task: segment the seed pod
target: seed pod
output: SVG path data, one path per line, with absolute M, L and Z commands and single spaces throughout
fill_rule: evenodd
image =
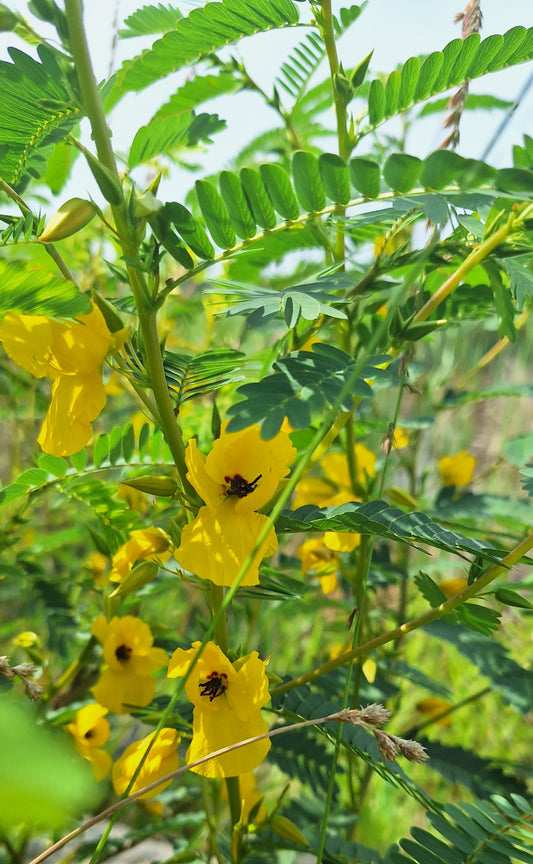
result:
M 165 497 L 169 497 L 174 495 L 177 489 L 177 483 L 173 478 L 162 475 L 143 475 L 132 479 L 121 481 L 123 485 L 131 487 L 137 490 L 154 496 Z
M 59 209 L 51 218 L 45 226 L 39 238 L 42 243 L 53 243 L 71 236 L 79 231 L 83 228 L 91 221 L 95 214 L 95 208 L 92 202 L 78 198 L 73 198 L 62 204 Z

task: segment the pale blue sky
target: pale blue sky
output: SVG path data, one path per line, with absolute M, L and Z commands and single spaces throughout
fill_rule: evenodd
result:
M 370 0 L 364 12 L 341 41 L 339 54 L 347 67 L 353 66 L 374 49 L 371 72 L 388 71 L 411 56 L 440 49 L 452 39 L 460 36 L 460 26 L 453 21 L 466 0 Z M 244 143 L 276 121 L 275 116 L 263 106 L 258 97 L 247 92 L 201 106 L 200 110 L 217 112 L 228 121 L 228 129 L 214 136 L 214 143 L 204 155 L 192 154 L 193 159 L 204 164 L 203 175 L 225 168 L 231 157 Z M 244 59 L 253 77 L 267 89 L 294 45 L 305 36 L 306 28 L 289 28 L 284 31 L 271 32 L 243 40 L 231 49 Z M 85 17 L 97 78 L 105 77 L 109 69 L 114 15 L 118 14 L 121 21 L 144 3 L 140 0 L 85 0 Z M 119 150 L 128 148 L 136 128 L 146 122 L 159 106 L 183 80 L 184 72 L 157 84 L 142 93 L 128 95 L 117 108 L 112 119 L 114 146 Z M 516 24 L 531 26 L 533 16 L 531 0 L 482 0 L 483 22 L 482 37 L 495 33 L 502 33 Z M 515 113 L 490 157 L 490 161 L 499 165 L 511 165 L 511 145 L 521 142 L 524 131 L 533 135 L 533 87 L 521 106 Z M 459 153 L 479 158 L 502 117 L 500 112 L 484 113 L 464 116 Z M 528 63 L 471 83 L 471 92 L 490 92 L 510 100 L 515 98 L 533 71 L 533 63 Z M 407 141 L 407 152 L 422 156 L 438 147 L 443 137 L 442 116 L 427 119 Z M 193 182 L 193 178 L 180 172 L 173 181 L 165 181 L 164 197 L 182 198 Z M 123 40 L 115 62 L 139 52 L 148 44 L 144 39 Z M 98 200 L 98 192 L 87 174 L 87 189 L 80 188 L 83 175 L 77 169 L 75 186 L 69 184 L 69 193 L 81 195 L 90 194 Z M 30 50 L 10 34 L 1 34 L 0 56 L 5 57 L 5 45 L 16 44 L 24 50 Z M 181 3 L 174 1 L 184 12 L 198 4 L 194 2 Z M 302 19 L 309 9 L 306 3 L 298 3 Z M 334 0 L 334 10 L 348 4 Z

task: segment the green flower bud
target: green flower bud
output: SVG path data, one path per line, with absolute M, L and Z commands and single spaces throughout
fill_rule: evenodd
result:
M 59 209 L 51 218 L 45 226 L 39 238 L 42 243 L 53 243 L 71 236 L 79 231 L 83 228 L 91 221 L 95 214 L 95 207 L 91 202 L 84 199 L 77 198 L 73 198 L 62 204 Z
M 131 487 L 137 490 L 154 496 L 165 497 L 173 496 L 177 490 L 178 486 L 177 482 L 172 477 L 161 475 L 143 475 L 132 479 L 122 481 L 123 485 Z

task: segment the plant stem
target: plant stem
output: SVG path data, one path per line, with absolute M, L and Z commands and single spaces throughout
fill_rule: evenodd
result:
M 139 315 L 139 320 L 144 346 L 146 367 L 157 406 L 162 429 L 179 473 L 183 487 L 187 488 L 184 444 L 175 416 L 165 377 L 157 327 L 157 313 L 151 301 L 144 273 L 129 262 L 136 261 L 138 254 L 138 243 L 133 228 L 128 221 L 126 208 L 124 203 L 112 207 L 119 242 L 125 259 L 132 292 Z M 71 43 L 84 109 L 89 119 L 99 161 L 120 180 L 117 165 L 111 145 L 110 135 L 102 103 L 95 78 L 83 23 L 83 0 L 65 0 L 65 9 Z

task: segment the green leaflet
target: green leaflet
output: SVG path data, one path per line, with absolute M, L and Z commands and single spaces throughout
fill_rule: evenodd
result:
M 299 15 L 294 4 L 288 0 L 257 0 L 252 4 L 242 0 L 223 0 L 223 2 L 209 2 L 204 7 L 193 9 L 188 16 L 177 21 L 175 29 L 167 33 L 147 51 L 131 60 L 125 62 L 118 74 L 111 98 L 114 105 L 127 92 L 141 90 L 158 80 L 216 50 L 252 34 L 297 23 Z
M 256 170 L 249 168 L 243 168 L 240 172 L 240 180 L 249 206 L 256 223 L 265 230 L 272 229 L 276 223 L 276 216 L 270 200 L 260 175 Z
M 312 154 L 305 151 L 296 151 L 293 156 L 292 163 L 292 168 L 294 184 L 297 196 L 303 209 L 308 212 L 317 212 L 323 209 L 325 205 L 325 191 L 322 183 L 318 161 Z
M 131 38 L 146 35 L 163 33 L 175 27 L 177 22 L 183 15 L 177 7 L 162 5 L 164 4 L 160 3 L 156 5 L 147 5 L 137 10 L 124 21 L 125 27 L 118 32 L 121 38 Z
M 79 292 L 74 284 L 41 268 L 24 261 L 12 261 L 8 263 L 0 260 L 0 279 L 2 286 L 0 294 L 0 314 L 10 311 L 23 314 L 41 315 L 52 318 L 68 318 L 88 314 L 91 308 L 89 298 Z
M 294 220 L 298 218 L 300 214 L 298 203 L 288 175 L 284 169 L 278 165 L 270 163 L 262 163 L 259 168 L 261 177 L 274 207 L 281 216 L 287 220 Z
M 39 49 L 40 63 L 15 48 L 10 48 L 9 52 L 12 62 L 0 61 L 0 75 L 2 82 L 2 109 L 0 113 L 0 176 L 13 186 L 22 189 L 31 177 L 38 178 L 46 174 L 46 161 L 51 154 L 54 145 L 69 133 L 80 119 L 80 109 L 74 102 L 71 94 L 63 85 L 62 75 L 55 66 L 48 49 Z
M 319 169 L 326 193 L 331 200 L 337 203 L 343 204 L 347 204 L 351 197 L 350 190 L 350 180 L 349 171 L 347 166 L 340 156 L 325 153 L 319 157 Z
M 204 113 L 197 115 L 192 111 L 186 111 L 173 116 L 169 115 L 159 118 L 154 118 L 146 125 L 139 128 L 133 140 L 128 157 L 128 166 L 132 168 L 161 154 L 170 155 L 179 148 L 196 147 L 199 141 L 210 141 L 211 135 L 225 128 L 226 122 L 217 115 Z
M 236 235 L 226 205 L 215 187 L 206 180 L 196 180 L 195 187 L 199 206 L 209 231 L 216 244 L 223 249 L 230 249 L 236 243 Z
M 384 86 L 380 79 L 373 79 L 370 83 L 368 102 L 369 127 L 363 134 L 386 119 L 433 95 L 493 71 L 530 60 L 533 55 L 533 30 L 518 26 L 512 28 L 503 35 L 492 35 L 480 41 L 479 34 L 472 34 L 464 40 L 455 39 L 448 43 L 441 52 L 434 52 L 426 57 L 420 64 L 418 58 L 409 58 L 401 69 L 391 72 Z

